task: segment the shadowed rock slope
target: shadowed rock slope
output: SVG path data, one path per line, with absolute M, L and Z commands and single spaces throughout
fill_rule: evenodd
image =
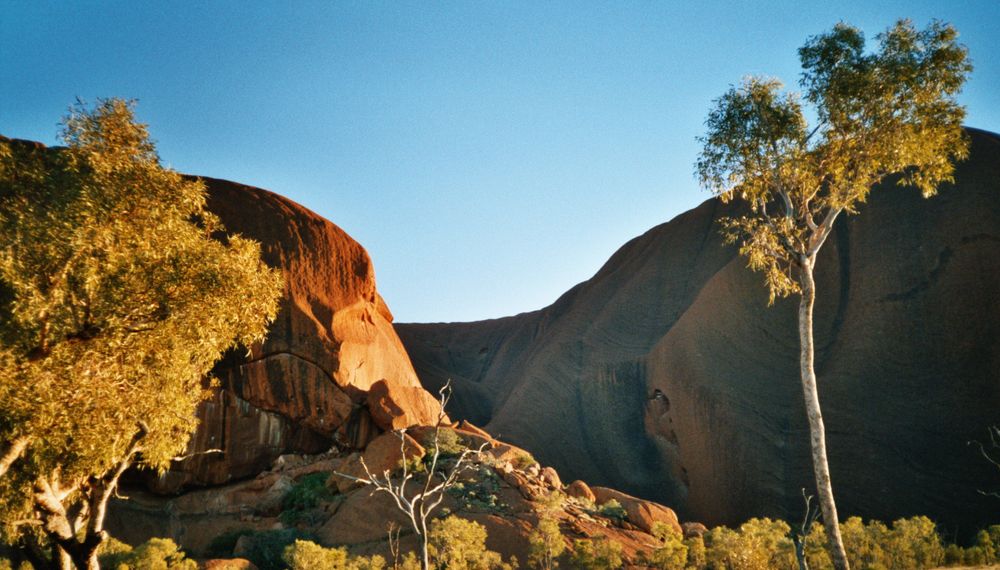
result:
M 432 390 L 451 377 L 457 389 L 450 413 L 486 426 L 492 434 L 527 449 L 568 477 L 611 486 L 674 506 L 683 518 L 730 524 L 761 514 L 798 520 L 803 508 L 800 489 L 812 487 L 806 422 L 798 376 L 797 298 L 779 301 L 770 309 L 761 276 L 750 272 L 733 247 L 723 247 L 716 220 L 733 209 L 713 199 L 625 244 L 592 279 L 575 287 L 546 309 L 502 319 L 469 323 L 395 325 L 425 386 Z M 971 129 L 972 157 L 958 166 L 955 184 L 942 187 L 937 197 L 924 201 L 915 190 L 888 184 L 876 190 L 857 216 L 843 217 L 819 258 L 817 273 L 816 341 L 820 396 L 827 424 L 833 482 L 842 514 L 882 518 L 927 514 L 955 531 L 994 522 L 997 504 L 976 491 L 997 486 L 998 476 L 968 442 L 986 437 L 986 427 L 1000 422 L 1000 136 Z

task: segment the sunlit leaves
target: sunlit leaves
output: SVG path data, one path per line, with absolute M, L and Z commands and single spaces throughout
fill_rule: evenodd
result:
M 706 121 L 707 134 L 698 140 L 704 145 L 695 167 L 701 184 L 726 201 L 737 199 L 747 203 L 751 212 L 746 218 L 724 221 L 724 231 L 732 242 L 739 242 L 751 268 L 765 272 L 771 299 L 797 292 L 795 267 L 805 258 L 813 258 L 841 212 L 855 213 L 873 186 L 895 174 L 901 184 L 917 187 L 925 197 L 934 194 L 939 184 L 953 180 L 954 162 L 968 156 L 968 141 L 961 128 L 964 110 L 955 99 L 972 67 L 953 27 L 936 21 L 921 31 L 904 19 L 877 37 L 878 48 L 866 53 L 863 33 L 847 24 L 837 24 L 830 32 L 810 38 L 799 51 L 803 72 L 800 80 L 803 96 L 782 92 L 782 85 L 775 79 L 749 77 L 717 99 Z M 802 101 L 811 106 L 817 123 L 808 126 Z
M 90 477 L 101 475 L 122 461 L 141 420 L 149 429 L 141 444 L 141 460 L 149 466 L 162 468 L 183 448 L 195 426 L 194 408 L 204 395 L 203 379 L 223 351 L 240 343 L 247 345 L 262 339 L 267 322 L 275 316 L 281 284 L 280 274 L 262 264 L 257 243 L 232 235 L 224 243 L 210 236 L 223 230 L 216 217 L 205 210 L 205 186 L 162 167 L 145 126 L 135 122 L 131 103 L 113 99 L 101 101 L 91 111 L 78 104 L 64 122 L 65 149 L 47 149 L 28 144 L 0 140 L 0 442 L 25 434 L 34 437 L 27 453 L 0 484 L 0 518 L 7 522 L 26 513 L 31 481 L 57 473 L 67 488 L 77 485 L 84 494 Z

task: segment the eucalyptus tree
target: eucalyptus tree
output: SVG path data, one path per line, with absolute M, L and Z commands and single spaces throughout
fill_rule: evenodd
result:
M 698 140 L 704 145 L 695 166 L 700 182 L 724 201 L 736 200 L 746 202 L 748 214 L 722 220 L 724 236 L 729 243 L 738 243 L 751 269 L 763 272 L 772 305 L 775 298 L 800 294 L 798 317 L 801 379 L 809 425 L 813 467 L 821 510 L 836 568 L 849 568 L 840 535 L 827 458 L 825 435 L 814 368 L 813 311 L 816 290 L 814 274 L 818 254 L 842 214 L 855 214 L 874 186 L 892 176 L 901 185 L 916 187 L 925 197 L 934 195 L 939 184 L 953 179 L 954 161 L 967 157 L 969 142 L 961 127 L 965 109 L 955 100 L 971 68 L 965 47 L 957 42 L 957 32 L 950 25 L 935 21 L 921 31 L 904 19 L 877 36 L 877 49 L 867 52 L 863 32 L 847 24 L 839 23 L 829 32 L 810 38 L 798 51 L 803 70 L 800 80 L 802 94 L 784 92 L 779 80 L 750 76 L 715 100 L 706 122 L 707 134 Z M 810 110 L 813 124 L 806 119 Z
M 282 283 L 280 273 L 263 264 L 257 242 L 227 234 L 217 218 L 207 210 L 205 186 L 162 166 L 145 126 L 135 122 L 132 103 L 110 98 L 89 109 L 77 104 L 64 121 L 62 149 L 0 138 L 0 521 L 4 538 L 29 548 L 36 561 L 45 557 L 62 567 L 97 568 L 97 549 L 105 539 L 104 514 L 122 473 L 135 463 L 162 470 L 183 449 L 196 426 L 195 407 L 208 391 L 203 379 L 224 350 L 260 341 L 276 311 Z

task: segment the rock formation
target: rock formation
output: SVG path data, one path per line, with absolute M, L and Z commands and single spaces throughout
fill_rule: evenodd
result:
M 769 309 L 762 277 L 749 271 L 733 247 L 723 247 L 716 220 L 732 209 L 713 199 L 625 244 L 592 279 L 576 286 L 546 309 L 502 319 L 470 323 L 395 325 L 426 387 L 433 389 L 451 377 L 456 390 L 450 411 L 531 452 L 569 478 L 617 488 L 676 507 L 684 518 L 731 524 L 762 514 L 798 520 L 803 508 L 800 489 L 812 487 L 807 430 L 797 366 L 796 299 L 781 300 Z M 914 190 L 890 184 L 876 190 L 859 215 L 843 217 L 819 259 L 815 334 L 820 395 L 826 419 L 833 482 L 842 518 L 853 515 L 884 519 L 925 513 L 954 531 L 994 522 L 996 506 L 976 491 L 997 483 L 996 474 L 968 441 L 986 438 L 986 427 L 1000 422 L 1000 136 L 971 129 L 971 158 L 958 166 L 955 184 L 942 187 L 937 197 L 925 200 Z
M 209 209 L 219 215 L 228 233 L 238 233 L 260 242 L 265 263 L 281 269 L 286 281 L 279 314 L 262 346 L 254 346 L 249 356 L 234 351 L 215 368 L 221 386 L 213 398 L 199 407 L 200 426 L 192 439 L 189 458 L 152 482 L 158 491 L 175 491 L 187 484 L 217 484 L 254 475 L 268 468 L 275 457 L 288 452 L 316 453 L 328 449 L 335 441 L 346 447 L 362 447 L 381 430 L 435 422 L 440 408 L 436 399 L 421 388 L 408 358 L 391 325 L 392 315 L 376 289 L 372 262 L 364 248 L 334 224 L 303 207 L 272 192 L 217 179 L 203 178 L 209 190 Z M 216 448 L 222 453 L 203 453 Z
M 235 536 L 270 536 L 273 543 L 281 532 L 300 531 L 324 546 L 347 546 L 353 554 L 380 554 L 389 558 L 388 529 L 391 523 L 401 530 L 399 537 L 401 552 L 414 551 L 419 544 L 410 522 L 388 494 L 357 486 L 335 473 L 352 473 L 360 465 L 357 453 L 281 456 L 270 469 L 249 480 L 185 492 L 179 496 L 163 496 L 134 489 L 127 500 L 115 500 L 107 524 L 116 538 L 136 545 L 154 536 L 171 538 L 193 556 L 229 558 L 246 554 Z M 609 539 L 622 545 L 625 560 L 634 562 L 660 546 L 660 541 L 649 533 L 657 521 L 682 532 L 675 513 L 667 507 L 606 488 L 594 487 L 598 501 L 553 493 L 563 490 L 558 473 L 550 467 L 508 459 L 517 457 L 510 447 L 469 424 L 452 429 L 461 445 L 484 450 L 482 455 L 470 455 L 470 469 L 458 478 L 461 484 L 446 494 L 436 517 L 448 512 L 482 524 L 488 531 L 487 548 L 525 560 L 529 557 L 529 536 L 543 514 L 556 520 L 568 547 L 576 539 Z M 371 469 L 390 469 L 403 457 L 395 434 L 384 434 L 370 442 L 363 455 Z M 283 500 L 295 486 L 317 473 L 327 477 L 328 494 L 306 510 L 297 511 Z M 623 508 L 622 516 L 608 516 L 600 506 L 613 498 Z M 407 458 L 425 452 L 418 441 L 408 439 Z M 430 440 L 430 428 L 412 430 L 416 439 L 426 443 Z M 577 480 L 576 487 L 587 485 Z M 419 489 L 419 481 L 410 485 Z

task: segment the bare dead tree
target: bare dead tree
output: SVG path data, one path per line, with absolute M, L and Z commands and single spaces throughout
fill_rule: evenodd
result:
M 793 538 L 796 557 L 800 570 L 809 570 L 809 567 L 805 552 L 807 540 L 813 525 L 818 519 L 821 513 L 819 507 L 812 504 L 813 495 L 806 495 L 806 491 L 803 487 L 801 491 L 805 504 L 805 513 L 800 528 L 795 531 Z
M 407 516 L 414 531 L 421 539 L 421 570 L 430 570 L 429 551 L 428 520 L 444 499 L 446 491 L 456 484 L 461 473 L 470 468 L 468 460 L 482 453 L 487 444 L 483 443 L 478 449 L 464 448 L 448 468 L 439 470 L 438 465 L 441 458 L 440 439 L 441 428 L 445 425 L 446 415 L 445 410 L 452 393 L 450 380 L 439 390 L 440 411 L 434 428 L 431 446 L 431 461 L 421 486 L 417 481 L 409 491 L 407 487 L 418 474 L 408 464 L 406 457 L 406 428 L 395 431 L 400 440 L 400 454 L 402 458 L 401 474 L 394 479 L 392 469 L 387 469 L 381 474 L 373 474 L 362 457 L 361 464 L 365 472 L 365 478 L 360 478 L 338 472 L 333 472 L 339 476 L 373 487 L 372 493 L 383 492 L 391 496 L 399 510 Z
M 987 428 L 989 439 L 989 448 L 981 442 L 977 440 L 967 442 L 968 444 L 977 446 L 981 455 L 991 464 L 1000 471 L 1000 426 L 993 425 Z M 991 491 L 977 490 L 980 494 L 996 498 L 1000 498 L 1000 491 Z

